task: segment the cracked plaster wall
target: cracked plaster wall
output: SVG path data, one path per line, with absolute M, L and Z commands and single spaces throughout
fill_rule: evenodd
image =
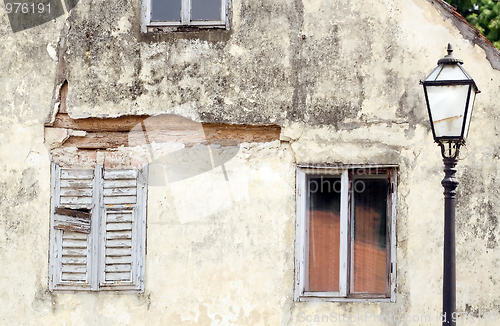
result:
M 442 252 L 442 164 L 430 134 L 419 80 L 430 72 L 450 41 L 483 92 L 477 99 L 466 157 L 459 164 L 459 206 L 457 212 L 457 309 L 478 315 L 500 312 L 497 290 L 500 258 L 498 220 L 499 155 L 497 106 L 499 75 L 480 46 L 465 39 L 450 17 L 440 15 L 439 1 L 409 0 L 405 1 L 233 0 L 232 30 L 142 36 L 139 32 L 139 0 L 81 0 L 71 13 L 35 28 L 14 34 L 10 31 L 6 12 L 0 8 L 0 94 L 1 148 L 0 171 L 0 258 L 3 264 L 0 272 L 1 324 L 48 325 L 142 325 L 198 324 L 203 325 L 299 325 L 299 314 L 361 313 L 435 316 L 441 310 Z M 182 108 L 190 102 L 203 122 L 282 125 L 281 141 L 263 144 L 243 144 L 226 168 L 232 182 L 226 193 L 209 188 L 223 208 L 199 220 L 182 220 L 180 203 L 199 183 L 149 187 L 146 274 L 145 294 L 48 294 L 50 159 L 43 138 L 43 124 L 52 109 L 53 90 L 68 80 L 67 110 L 73 118 L 168 113 L 187 115 Z M 399 165 L 397 248 L 397 303 L 293 303 L 293 283 L 295 202 L 295 163 L 366 163 Z M 222 175 L 219 169 L 202 179 L 208 184 Z M 370 325 L 392 325 L 396 323 L 374 322 Z

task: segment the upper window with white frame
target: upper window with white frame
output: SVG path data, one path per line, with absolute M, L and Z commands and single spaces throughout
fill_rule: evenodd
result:
M 52 170 L 51 226 L 50 257 L 50 275 L 49 286 L 50 290 L 62 290 L 111 291 L 124 290 L 142 292 L 144 288 L 144 272 L 146 229 L 147 166 L 141 170 L 131 169 L 124 170 L 104 169 L 98 165 L 93 169 L 82 169 L 62 168 L 53 163 Z
M 296 276 L 295 287 L 295 301 L 395 301 L 395 260 L 396 184 L 397 172 L 395 166 L 360 166 L 356 167 L 326 168 L 322 167 L 298 167 L 297 172 Z
M 217 28 L 222 28 L 229 29 L 229 17 L 231 0 L 142 0 L 142 16 L 143 32 L 147 31 L 147 27 L 194 27 Z

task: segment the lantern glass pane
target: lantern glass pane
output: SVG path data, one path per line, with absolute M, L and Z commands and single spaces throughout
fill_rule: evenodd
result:
M 444 65 L 440 65 L 436 67 L 432 72 L 425 80 L 426 81 L 435 81 L 437 77 L 443 68 Z
M 434 132 L 436 137 L 460 137 L 461 135 L 468 92 L 470 85 L 451 85 L 449 86 L 426 86 L 429 107 L 431 116 L 433 123 Z
M 465 140 L 468 135 L 469 127 L 471 117 L 476 94 L 473 88 L 471 91 L 471 93 L 468 107 L 465 125 L 464 134 L 464 138 Z
M 438 75 L 435 80 L 437 81 L 454 80 L 466 80 L 470 79 L 468 77 L 460 68 L 458 64 L 456 64 L 451 65 L 443 65 L 442 69 Z

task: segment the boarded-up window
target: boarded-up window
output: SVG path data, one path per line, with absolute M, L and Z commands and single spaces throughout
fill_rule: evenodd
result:
M 53 164 L 52 173 L 52 194 L 51 207 L 52 215 L 50 267 L 50 290 L 128 290 L 143 291 L 145 249 L 146 195 L 147 194 L 146 179 L 147 168 L 140 170 L 103 170 L 100 165 L 93 169 L 65 169 Z
M 298 183 L 297 194 L 296 286 L 295 300 L 318 299 L 331 300 L 368 299 L 377 300 L 384 299 L 389 300 L 394 298 L 395 275 L 394 271 L 395 257 L 395 201 L 396 169 L 387 167 L 364 167 L 360 168 L 299 168 L 297 176 Z

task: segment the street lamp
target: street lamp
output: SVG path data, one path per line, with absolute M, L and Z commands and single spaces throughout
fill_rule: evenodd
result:
M 455 240 L 455 222 L 456 190 L 458 182 L 455 176 L 457 160 L 460 148 L 465 142 L 469 128 L 475 96 L 479 91 L 474 81 L 462 67 L 463 61 L 453 56 L 453 48 L 448 44 L 448 54 L 438 61 L 438 65 L 430 75 L 422 82 L 434 140 L 440 146 L 443 159 L 445 176 L 442 182 L 445 198 L 444 251 L 443 290 L 443 326 L 455 326 L 456 298 Z

